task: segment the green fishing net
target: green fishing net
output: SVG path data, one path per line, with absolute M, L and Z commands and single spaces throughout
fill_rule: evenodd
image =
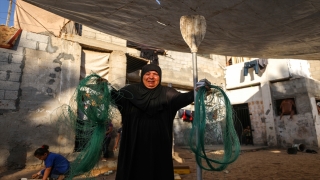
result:
M 200 168 L 210 171 L 221 171 L 225 169 L 229 164 L 235 161 L 238 157 L 240 153 L 240 146 L 239 139 L 236 132 L 234 127 L 233 114 L 233 110 L 229 100 L 227 96 L 223 90 L 219 86 L 209 85 L 212 91 L 211 95 L 207 96 L 207 91 L 205 87 L 202 87 L 198 90 L 195 101 L 195 112 L 189 139 L 189 145 L 191 149 L 195 154 L 196 161 Z M 219 151 L 210 152 L 205 149 L 205 141 L 207 133 L 208 128 L 208 124 L 214 127 L 213 129 L 216 138 L 222 138 L 223 146 L 223 150 Z
M 111 88 L 106 80 L 95 74 L 92 74 L 81 80 L 69 104 L 62 106 L 56 110 L 54 114 L 59 116 L 57 124 L 60 124 L 59 131 L 70 131 L 69 134 L 75 136 L 75 150 L 74 154 L 75 156 L 71 162 L 69 171 L 66 179 L 72 179 L 76 176 L 80 175 L 89 179 L 91 175 L 90 173 L 101 157 L 104 140 L 107 126 L 111 118 L 112 120 Z M 64 123 L 64 127 L 60 125 Z

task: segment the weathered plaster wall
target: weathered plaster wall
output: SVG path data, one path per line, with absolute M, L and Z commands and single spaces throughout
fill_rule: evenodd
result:
M 65 104 L 69 104 L 69 101 L 74 92 L 75 88 L 79 84 L 80 70 L 80 63 L 81 47 L 76 43 L 71 42 L 48 36 L 23 31 L 17 42 L 13 50 L 4 49 L 0 49 L 0 71 L 1 75 L 0 86 L 0 101 L 5 103 L 0 104 L 0 125 L 1 129 L 0 134 L 1 139 L 0 144 L 0 168 L 20 168 L 27 166 L 39 165 L 41 162 L 37 159 L 33 157 L 33 152 L 43 144 L 51 145 L 50 150 L 58 153 L 67 154 L 73 152 L 74 137 L 70 131 L 61 129 L 65 125 L 57 123 L 57 119 L 63 108 L 58 108 Z
M 316 133 L 318 148 L 320 145 L 320 115 L 317 109 L 316 100 L 319 100 L 320 98 L 320 82 L 317 80 L 309 79 L 305 79 L 306 83 L 306 85 L 310 99 L 310 103 L 312 108 L 312 116 L 313 118 L 316 131 Z
M 254 86 L 252 87 L 244 88 L 240 89 L 227 91 L 227 94 L 232 104 L 239 104 L 248 103 L 249 111 L 250 115 L 251 127 L 254 131 L 252 132 L 253 136 L 253 140 L 254 144 L 261 145 L 266 145 L 267 141 L 266 132 L 266 125 L 265 120 L 266 118 L 264 114 L 264 109 L 263 100 L 261 92 L 261 88 L 258 86 Z
M 309 80 L 304 78 L 298 78 L 287 81 L 280 82 L 269 84 L 272 92 L 272 97 L 274 100 L 281 99 L 290 98 L 294 98 L 296 106 L 297 113 L 291 120 L 289 115 L 284 115 L 280 121 L 280 116 L 275 115 L 275 119 L 277 130 L 277 135 L 278 145 L 285 147 L 290 146 L 293 144 L 297 144 L 301 143 L 305 144 L 309 146 L 318 146 L 317 133 L 316 134 L 315 119 L 313 115 L 313 108 L 310 99 L 307 86 Z M 315 87 L 314 85 L 311 86 Z

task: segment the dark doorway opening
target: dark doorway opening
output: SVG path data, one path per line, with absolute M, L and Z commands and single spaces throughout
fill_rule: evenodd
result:
M 240 142 L 240 144 L 245 144 L 246 140 L 246 138 L 244 135 L 243 131 L 246 127 L 250 126 L 251 130 L 252 130 L 250 118 L 249 108 L 247 103 L 243 104 L 241 104 L 233 105 L 234 114 L 233 112 L 234 126 L 236 131 Z M 252 133 L 251 131 L 250 144 L 254 145 L 253 144 L 253 138 Z

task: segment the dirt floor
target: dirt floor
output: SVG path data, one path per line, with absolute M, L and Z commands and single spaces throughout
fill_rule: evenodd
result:
M 314 154 L 302 152 L 298 152 L 297 154 L 287 154 L 286 149 L 263 149 L 261 150 L 253 150 L 243 151 L 237 160 L 226 168 L 226 170 L 220 172 L 202 171 L 202 179 L 205 180 L 255 180 L 259 179 L 264 180 L 320 180 L 320 152 L 319 149 L 314 149 L 319 152 L 318 154 Z M 176 148 L 176 154 L 174 162 L 174 165 L 178 165 L 189 166 L 191 172 L 190 174 L 180 175 L 182 180 L 197 180 L 196 165 L 194 157 L 190 150 L 182 148 Z M 36 172 L 36 170 L 31 170 L 26 169 L 19 171 L 11 171 L 0 173 L 0 180 L 16 180 L 25 177 L 30 177 L 32 173 Z M 100 175 L 95 179 L 102 180 L 115 180 L 115 173 L 108 175 Z M 158 173 L 162 173 L 160 169 Z

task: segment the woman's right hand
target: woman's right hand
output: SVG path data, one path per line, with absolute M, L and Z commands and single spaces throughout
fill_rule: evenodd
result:
M 41 176 L 37 173 L 32 175 L 32 179 L 37 179 Z

